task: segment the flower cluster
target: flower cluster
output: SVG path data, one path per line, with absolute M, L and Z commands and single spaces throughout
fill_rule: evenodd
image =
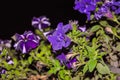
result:
M 98 0 L 77 0 L 75 1 L 75 5 L 74 9 L 77 10 L 81 13 L 85 13 L 87 16 L 87 20 L 90 20 L 91 18 L 90 19 L 91 13 L 92 12 L 96 9 L 96 3 L 100 1 Z
M 51 24 L 46 16 L 34 17 L 33 18 L 31 24 L 35 29 L 36 29 L 34 34 L 32 31 L 26 31 L 22 34 L 17 33 L 11 38 L 14 39 L 14 46 L 11 45 L 11 40 L 0 40 L 0 63 L 1 61 L 0 68 L 0 78 L 1 80 L 1 75 L 3 79 L 12 80 L 14 78 L 16 80 L 16 76 L 20 78 L 23 77 L 31 77 L 31 74 L 35 74 L 40 75 L 33 79 L 38 80 L 38 77 L 42 80 L 41 77 L 45 72 L 45 78 L 44 80 L 50 80 L 48 79 L 46 77 L 46 73 L 52 73 L 49 75 L 54 75 L 57 77 L 47 75 L 50 79 L 54 79 L 67 80 L 89 79 L 89 80 L 93 79 L 98 80 L 103 78 L 100 77 L 104 77 L 104 79 L 112 80 L 114 76 L 113 73 L 120 73 L 120 66 L 119 64 L 120 60 L 118 61 L 117 61 L 120 56 L 119 54 L 120 52 L 120 43 L 119 39 L 120 39 L 119 33 L 120 35 L 120 30 L 119 26 L 120 26 L 119 20 L 120 8 L 120 1 L 114 0 L 75 0 L 75 5 L 74 10 L 78 10 L 81 13 L 86 14 L 87 18 L 87 20 L 84 25 L 79 25 L 78 21 L 74 21 L 70 20 L 68 24 L 63 24 L 63 22 L 59 22 L 55 29 L 50 30 L 51 28 L 49 27 Z M 116 26 L 114 27 L 113 28 L 111 24 L 108 23 L 113 20 Z M 91 77 L 87 76 L 86 72 L 93 73 Z M 115 68 L 117 70 L 112 70 L 111 66 Z M 107 19 L 106 21 L 101 19 L 103 17 L 107 17 L 102 19 Z M 103 62 L 105 58 L 106 62 Z M 107 33 L 108 31 L 110 35 Z M 80 76 L 78 75 L 82 75 L 82 77 Z M 11 75 L 13 78 L 11 79 Z M 108 55 L 105 54 L 110 54 Z M 18 62 L 16 61 L 19 60 Z M 46 69 L 44 70 L 41 69 Z
M 118 0 L 119 1 L 115 0 L 110 0 L 112 1 L 108 1 L 103 4 L 108 7 L 111 11 L 115 12 L 115 14 L 120 14 L 120 1 Z
M 11 48 L 11 42 L 13 41 L 9 40 L 0 40 L 0 55 L 3 54 L 2 52 L 4 48 Z M 6 60 L 8 64 L 13 64 L 13 62 L 10 56 L 7 56 L 7 60 Z M 6 71 L 4 68 L 0 67 L 0 74 L 4 74 Z
M 95 18 L 98 20 L 102 17 L 104 16 L 109 18 L 113 18 L 112 11 L 116 13 L 114 14 L 119 14 L 120 12 L 120 1 L 116 2 L 118 1 L 112 0 L 110 1 L 108 1 L 104 2 L 104 3 L 95 14 Z
M 98 21 L 101 17 L 106 16 L 110 18 L 112 18 L 112 14 L 107 6 L 104 5 L 95 13 L 95 17 Z
M 103 2 L 102 7 L 101 5 L 97 11 L 97 8 L 98 4 L 97 3 L 102 1 L 103 0 L 77 0 L 75 1 L 75 5 L 74 9 L 79 11 L 81 13 L 85 13 L 87 16 L 87 20 L 91 20 L 91 13 L 94 14 L 95 19 L 99 20 L 100 18 L 104 16 L 109 18 L 113 18 L 112 12 L 115 12 L 115 14 L 120 14 L 120 1 L 112 0 L 111 1 L 107 0 L 103 1 Z

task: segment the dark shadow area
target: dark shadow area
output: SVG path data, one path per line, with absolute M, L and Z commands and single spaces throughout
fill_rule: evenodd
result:
M 51 24 L 52 23 L 51 27 L 55 28 L 59 22 L 64 22 L 64 24 L 68 23 L 69 20 L 79 20 L 80 25 L 84 24 L 85 20 L 85 15 L 80 14 L 77 10 L 76 12 L 73 8 L 74 6 L 74 0 L 45 0 L 39 1 L 41 0 L 37 1 L 33 0 L 26 1 L 18 0 L 20 1 L 16 0 L 18 1 L 11 1 L 1 2 L 0 5 L 0 11 L 1 9 L 0 14 L 0 38 L 3 39 L 10 39 L 10 37 L 16 33 L 22 34 L 25 30 L 32 30 L 33 32 L 34 28 L 31 25 L 31 21 L 34 16 L 38 17 L 43 15 L 47 16 L 50 20 Z

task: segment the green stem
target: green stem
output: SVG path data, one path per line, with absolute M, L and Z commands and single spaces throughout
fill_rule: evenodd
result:
M 119 25 L 120 25 L 120 23 L 117 19 L 113 20 Z
M 115 15 L 114 16 L 113 21 L 115 21 L 119 26 L 120 24 L 120 23 L 117 19 Z

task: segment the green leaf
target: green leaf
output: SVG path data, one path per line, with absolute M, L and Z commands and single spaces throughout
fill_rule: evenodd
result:
M 117 32 L 118 33 L 120 33 L 120 29 L 118 27 Z
M 31 56 L 28 58 L 29 65 L 30 64 L 31 64 L 33 60 Z
M 60 78 L 63 79 L 65 78 L 65 70 L 60 70 L 59 73 Z
M 14 66 L 12 67 L 16 68 L 18 62 L 16 58 L 13 58 Z
M 65 76 L 65 80 L 70 80 L 70 77 L 69 76 Z M 63 77 L 63 79 L 64 79 L 64 78 Z
M 120 43 L 119 45 L 117 45 L 116 49 L 115 47 L 116 51 L 120 51 Z
M 117 29 L 113 27 L 111 28 L 113 32 L 113 36 L 114 35 L 118 38 L 120 39 L 120 37 L 117 33 Z
M 110 40 L 111 40 L 109 36 L 105 35 L 104 34 L 104 39 L 107 44 L 108 44 Z
M 8 70 L 10 70 L 12 67 L 12 65 L 10 65 L 5 61 L 1 62 L 3 63 L 5 69 L 6 68 Z
M 67 70 L 61 69 L 58 73 L 59 79 L 62 80 L 72 80 L 69 78 L 72 78 L 68 75 L 71 73 Z
M 6 56 L 6 55 L 8 51 L 4 48 L 1 53 L 3 54 L 0 54 L 0 56 Z
M 95 69 L 97 62 L 97 60 L 90 60 L 88 63 L 90 73 L 91 72 Z
M 91 78 L 87 77 L 83 80 L 91 80 L 89 79 Z
M 53 67 L 51 67 L 49 71 L 47 72 L 51 74 L 53 73 L 54 74 L 57 74 L 55 73 L 61 69 L 61 66 L 58 60 L 51 60 L 53 65 Z
M 83 69 L 83 73 L 85 74 L 86 73 L 88 69 L 88 65 L 86 64 Z
M 107 21 L 100 21 L 100 23 L 99 21 L 100 25 L 105 26 L 105 27 L 109 25 Z
M 100 25 L 97 25 L 93 26 L 90 30 L 90 32 L 95 32 L 100 29 L 101 26 Z
M 99 36 L 103 31 L 102 30 L 98 30 L 96 33 L 96 36 Z
M 86 45 L 87 52 L 90 54 L 94 53 L 95 51 L 96 50 L 91 47 Z
M 107 53 L 105 52 L 100 52 L 97 57 L 97 58 L 101 58 Z
M 98 63 L 96 67 L 98 72 L 101 74 L 110 74 L 110 71 L 108 67 L 107 66 L 100 63 Z
M 2 79 L 1 80 L 3 79 L 4 80 L 6 79 L 6 75 L 5 74 L 1 74 Z
M 95 49 L 97 49 L 100 45 L 101 44 L 97 45 L 97 40 L 98 39 L 94 38 L 92 40 L 92 47 Z
M 19 76 L 20 75 L 20 71 L 16 70 L 14 72 L 16 76 Z
M 55 73 L 53 68 L 50 68 L 49 72 L 48 70 L 48 74 L 52 74 Z
M 86 46 L 87 52 L 88 52 L 88 56 L 91 60 L 92 59 L 94 58 L 95 60 L 97 52 L 95 49 L 95 48 L 88 46 Z

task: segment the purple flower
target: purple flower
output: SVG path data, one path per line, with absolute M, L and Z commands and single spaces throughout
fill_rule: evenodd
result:
M 57 58 L 60 62 L 63 66 L 64 65 L 69 69 L 74 68 L 74 65 L 73 64 L 78 61 L 77 60 L 76 58 L 68 59 L 67 58 L 65 54 L 63 53 L 59 55 L 58 54 Z
M 57 30 L 52 34 L 54 35 L 49 35 L 48 37 L 48 41 L 51 43 L 53 50 L 59 50 L 63 48 L 64 46 L 65 48 L 69 46 L 71 42 L 70 38 L 69 38 L 63 33 L 59 30 Z
M 63 25 L 62 23 L 59 23 L 56 29 L 53 33 L 53 34 L 48 36 L 47 38 L 50 43 L 51 43 L 53 50 L 59 50 L 63 48 L 64 46 L 65 48 L 69 46 L 71 42 L 70 38 L 69 38 L 65 35 L 65 31 L 66 33 L 69 29 L 69 26 L 68 25 L 64 26 L 68 28 L 63 28 L 62 24 Z
M 109 18 L 113 18 L 112 12 L 109 10 L 108 11 L 104 16 Z
M 96 2 L 100 2 L 102 0 L 96 0 Z
M 16 38 L 16 42 L 14 46 L 16 49 L 16 50 L 20 50 L 22 53 L 26 53 L 30 51 L 30 50 L 36 48 L 39 44 L 39 40 L 41 39 L 30 31 L 27 32 L 26 30 L 23 35 L 16 34 L 15 36 Z
M 62 25 L 64 24 L 61 22 L 57 25 L 56 31 L 57 29 L 60 30 L 61 30 L 65 33 L 69 31 L 70 30 L 72 30 L 72 28 L 71 24 Z
M 60 63 L 63 64 L 67 62 L 66 57 L 64 53 L 61 54 L 57 56 L 57 59 L 60 60 Z
M 85 32 L 86 30 L 86 26 L 85 25 L 83 26 L 79 26 L 78 29 L 79 30 L 82 32 Z
M 95 18 L 98 20 L 102 17 L 104 16 L 109 18 L 113 18 L 112 11 L 113 11 L 117 14 L 119 14 L 120 12 L 120 1 L 110 0 L 112 1 L 106 0 L 104 3 L 95 14 Z
M 4 68 L 0 68 L 0 74 L 5 74 L 6 70 Z
M 10 56 L 7 56 L 7 58 L 6 62 L 11 65 L 14 64 L 14 63 Z M 5 74 L 6 73 L 6 69 L 2 67 L 0 67 L 0 74 Z
M 119 8 L 115 10 L 116 15 L 117 14 L 120 14 L 120 6 Z
M 50 23 L 48 18 L 44 16 L 42 16 L 38 18 L 34 17 L 33 16 L 32 22 L 32 26 L 33 26 L 41 31 L 43 31 L 43 29 L 48 27 L 49 25 L 50 27 Z
M 7 63 L 10 64 L 14 64 L 14 63 L 11 57 L 9 55 L 7 58 Z
M 120 1 L 114 0 L 110 0 L 112 1 L 108 1 L 104 4 L 108 7 L 109 7 L 110 10 L 115 12 L 115 14 L 120 14 Z
M 91 12 L 95 10 L 96 8 L 96 3 L 100 0 L 95 1 L 97 0 L 75 0 L 75 5 L 74 9 L 79 11 L 81 13 L 85 13 L 87 16 L 87 20 L 91 20 L 90 19 Z
M 108 10 L 108 7 L 107 6 L 103 6 L 95 13 L 95 17 L 98 21 L 103 15 L 104 17 L 105 12 L 106 14 Z
M 1 67 L 0 70 L 0 74 L 5 74 L 6 73 L 6 69 Z M 6 62 L 11 65 L 15 63 L 11 60 L 10 60 Z
M 95 18 L 98 20 L 104 16 L 108 18 L 113 18 L 112 12 L 110 10 L 110 6 L 109 8 L 107 3 L 106 3 L 104 4 L 103 4 L 95 14 Z

